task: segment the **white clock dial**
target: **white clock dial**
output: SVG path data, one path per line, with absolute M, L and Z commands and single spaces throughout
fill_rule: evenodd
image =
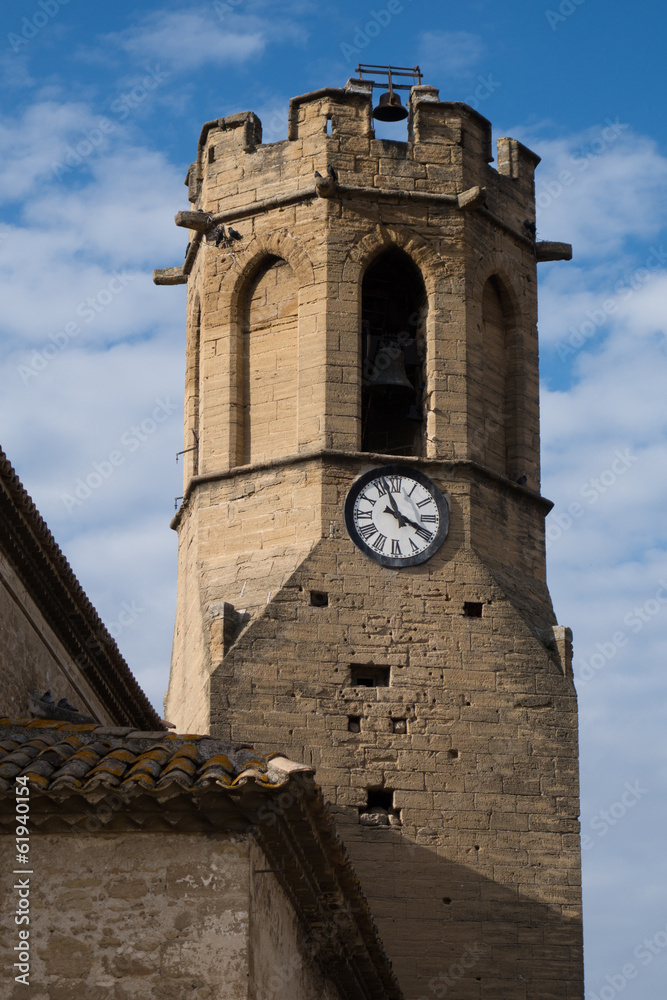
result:
M 447 534 L 449 505 L 433 482 L 421 473 L 406 466 L 387 466 L 365 474 L 353 484 L 346 501 L 345 515 L 348 532 L 355 543 L 369 556 L 382 564 L 395 567 L 413 565 L 427 560 L 439 548 Z

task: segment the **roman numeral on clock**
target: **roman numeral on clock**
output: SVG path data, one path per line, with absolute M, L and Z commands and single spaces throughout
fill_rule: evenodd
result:
M 421 508 L 428 504 L 432 504 L 433 502 L 432 498 L 429 496 L 418 502 L 417 503 L 417 507 Z
M 372 519 L 372 510 L 366 511 L 356 511 L 356 520 L 368 519 Z
M 377 533 L 377 528 L 372 524 L 364 525 L 359 528 L 359 533 L 367 542 L 374 535 Z
M 402 554 L 400 546 L 399 541 L 393 538 L 391 542 L 392 547 L 391 554 L 394 555 L 400 555 Z
M 434 534 L 421 526 L 416 529 L 416 534 L 421 538 L 427 541 L 431 541 L 434 536 Z
M 436 515 L 425 514 L 421 516 L 422 522 L 427 523 L 436 523 L 437 519 Z
M 372 547 L 379 552 L 383 551 L 385 540 L 386 542 L 386 536 L 380 533 L 377 537 L 372 543 Z

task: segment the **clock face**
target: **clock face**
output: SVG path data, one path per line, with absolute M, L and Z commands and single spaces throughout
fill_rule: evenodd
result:
M 356 480 L 349 492 L 345 504 L 345 522 L 350 537 L 365 554 L 384 566 L 399 567 L 415 565 L 426 561 L 437 551 L 447 535 L 449 518 L 449 503 L 437 487 L 427 476 L 407 466 L 391 465 L 369 471 Z

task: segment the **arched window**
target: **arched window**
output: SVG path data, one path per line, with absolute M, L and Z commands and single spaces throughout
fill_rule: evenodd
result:
M 267 258 L 252 279 L 246 292 L 243 313 L 243 342 L 241 375 L 243 422 L 239 460 L 242 464 L 268 460 L 296 452 L 297 441 L 297 344 L 298 288 L 296 276 L 288 263 L 280 258 L 272 256 Z
M 423 441 L 425 423 L 424 392 L 425 325 L 427 302 L 426 292 L 421 274 L 408 255 L 397 248 L 385 252 L 372 263 L 365 274 L 362 287 L 362 451 L 418 456 L 424 453 Z

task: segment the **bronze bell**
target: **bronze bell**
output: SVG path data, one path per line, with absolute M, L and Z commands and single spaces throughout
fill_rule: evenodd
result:
M 397 122 L 408 118 L 408 111 L 402 104 L 399 95 L 391 89 L 381 95 L 378 106 L 373 110 L 372 115 L 374 119 L 387 122 Z
M 403 350 L 395 345 L 386 345 L 378 348 L 374 361 L 370 366 L 370 371 L 366 374 L 365 383 L 367 388 L 372 391 L 377 390 L 407 391 L 414 393 L 414 387 L 407 377 Z

